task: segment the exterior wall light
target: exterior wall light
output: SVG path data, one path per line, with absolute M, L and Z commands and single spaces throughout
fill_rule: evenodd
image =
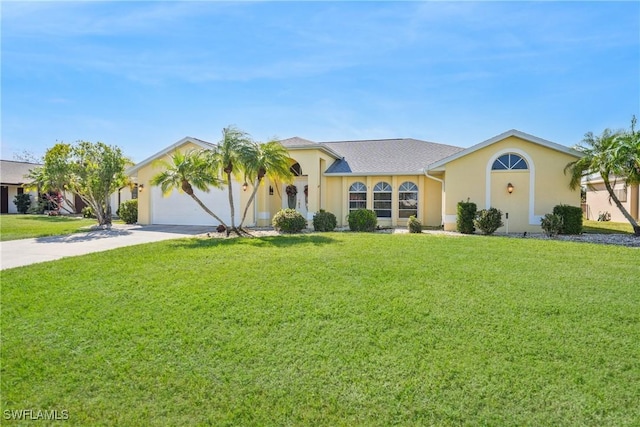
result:
M 514 189 L 514 185 L 513 187 L 512 183 L 508 183 L 507 188 L 508 193 L 511 194 L 512 194 L 512 193 Z
M 246 191 L 248 187 L 248 185 L 246 181 L 242 186 L 243 191 Z
M 272 186 L 269 186 L 269 195 L 273 195 L 274 194 L 274 190 Z
M 143 192 L 144 186 L 143 184 L 139 184 L 138 186 L 138 190 L 139 192 Z

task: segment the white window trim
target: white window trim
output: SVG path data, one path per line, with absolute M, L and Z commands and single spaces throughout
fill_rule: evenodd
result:
M 398 219 L 403 220 L 409 218 L 400 217 L 400 211 L 405 211 L 414 210 L 414 209 L 401 209 L 399 205 L 400 199 L 400 193 L 416 193 L 416 202 L 417 204 L 415 208 L 415 214 L 417 218 L 419 214 L 420 198 L 420 194 L 419 187 L 415 182 L 411 181 L 404 181 L 399 185 L 398 190 L 397 197 L 396 201 L 398 206 Z M 405 184 L 410 184 L 414 186 L 416 190 L 410 189 L 412 190 L 402 190 L 401 187 Z
M 505 154 L 514 153 L 519 155 L 525 159 L 529 167 L 529 210 L 528 214 L 529 218 L 529 225 L 539 225 L 542 217 L 541 215 L 535 215 L 535 166 L 533 160 L 527 153 L 520 149 L 516 148 L 507 148 L 495 153 L 489 160 L 486 167 L 486 188 L 485 209 L 489 209 L 491 204 L 491 184 L 492 172 L 500 173 L 507 172 L 516 172 L 524 170 L 494 171 L 493 172 L 492 167 L 497 158 Z
M 378 217 L 379 219 L 388 220 L 393 217 L 393 188 L 388 182 L 384 181 L 379 181 L 374 185 L 373 192 L 373 197 L 372 202 L 373 210 L 376 211 L 376 194 L 389 194 L 390 198 L 388 201 L 390 205 L 389 209 L 377 209 L 380 210 L 389 211 L 389 217 Z M 376 188 L 382 184 L 383 190 L 377 190 Z M 388 200 L 382 200 L 384 203 Z

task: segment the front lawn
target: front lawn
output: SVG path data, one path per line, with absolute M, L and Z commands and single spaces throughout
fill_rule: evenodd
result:
M 456 237 L 407 234 L 398 235 L 332 233 L 252 239 L 186 239 L 125 248 L 2 272 L 2 344 L 1 361 L 2 411 L 24 409 L 68 411 L 70 425 L 277 425 L 350 426 L 359 425 L 632 426 L 640 420 L 640 288 L 638 284 L 640 257 L 639 249 L 557 241 L 476 236 Z
M 82 231 L 81 228 L 97 224 L 96 219 L 88 219 L 76 217 L 60 216 L 32 215 L 0 215 L 0 241 L 4 241 L 67 234 Z
M 603 221 L 583 220 L 583 232 L 591 234 L 633 234 L 633 228 L 629 222 L 620 223 L 620 222 Z

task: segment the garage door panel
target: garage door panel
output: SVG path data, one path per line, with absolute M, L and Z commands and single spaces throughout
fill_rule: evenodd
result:
M 152 187 L 151 222 L 155 224 L 178 225 L 206 225 L 215 226 L 220 225 L 218 221 L 207 213 L 188 195 L 175 190 L 169 195 L 163 196 L 159 187 Z M 227 190 L 213 189 L 208 193 L 193 189 L 196 196 L 212 211 L 228 224 L 230 223 L 230 219 Z M 240 199 L 239 189 L 234 189 L 234 204 L 239 203 Z M 239 210 L 236 206 L 236 224 L 239 220 Z

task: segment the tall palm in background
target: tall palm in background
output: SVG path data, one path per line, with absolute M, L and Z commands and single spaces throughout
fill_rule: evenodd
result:
M 245 174 L 245 178 L 252 183 L 253 189 L 249 199 L 245 207 L 239 227 L 241 230 L 246 218 L 249 208 L 254 201 L 258 189 L 265 176 L 276 182 L 291 182 L 293 175 L 290 169 L 290 160 L 288 151 L 277 141 L 271 141 L 262 144 L 254 143 L 245 146 L 241 152 L 240 160 L 241 160 Z
M 602 179 L 611 199 L 633 227 L 636 236 L 640 236 L 640 227 L 637 222 L 628 212 L 615 194 L 611 180 L 621 179 L 631 179 L 627 183 L 633 182 L 634 176 L 630 178 L 624 178 L 629 171 L 627 166 L 630 160 L 626 157 L 629 151 L 620 148 L 629 134 L 622 131 L 613 131 L 606 129 L 598 137 L 591 132 L 586 133 L 581 145 L 573 147 L 582 153 L 583 157 L 566 165 L 565 173 L 569 172 L 571 177 L 570 188 L 575 189 L 580 188 L 582 179 L 593 174 L 598 174 Z
M 172 154 L 170 163 L 163 160 L 156 163 L 163 166 L 165 170 L 152 178 L 151 183 L 153 185 L 160 186 L 163 195 L 168 195 L 174 188 L 189 195 L 203 210 L 220 222 L 221 225 L 228 229 L 228 227 L 223 220 L 207 207 L 194 192 L 193 188 L 209 193 L 210 187 L 219 188 L 223 188 L 223 183 L 219 178 L 216 170 L 215 163 L 210 162 L 211 159 L 205 158 L 203 152 L 191 150 L 186 152 L 177 151 Z
M 636 130 L 636 117 L 633 115 L 630 131 L 624 134 L 618 141 L 616 149 L 615 156 L 620 159 L 622 171 L 621 172 L 626 178 L 626 183 L 630 185 L 636 184 L 640 184 L 640 131 Z

